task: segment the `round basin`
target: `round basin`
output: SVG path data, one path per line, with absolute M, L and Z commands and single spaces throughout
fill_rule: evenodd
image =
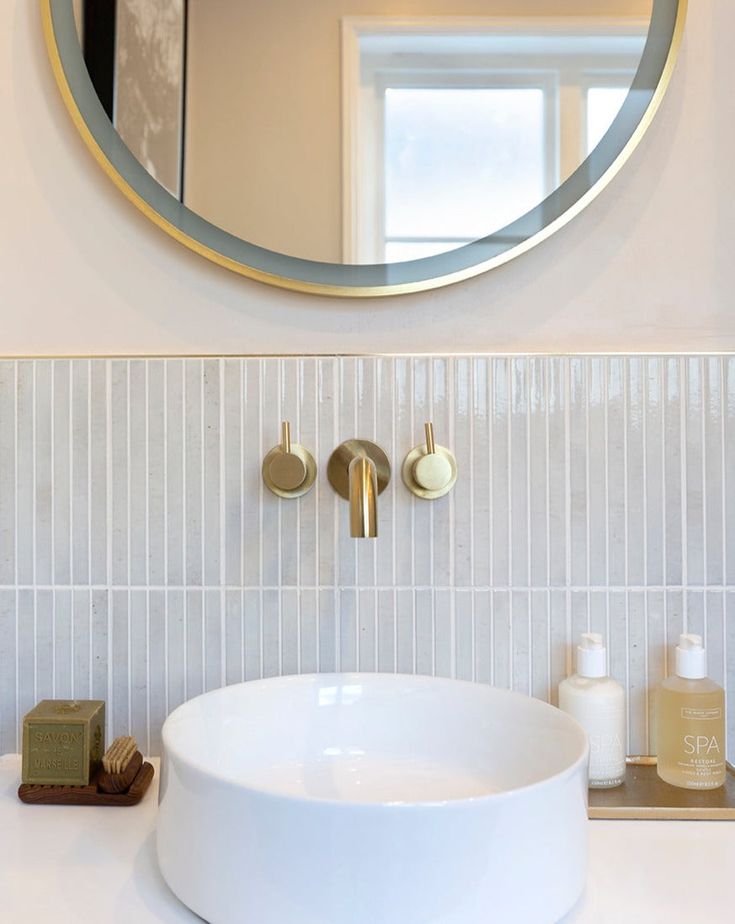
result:
M 573 907 L 584 889 L 587 853 L 587 740 L 584 731 L 568 716 L 539 700 L 478 684 L 436 678 L 378 674 L 325 674 L 277 678 L 234 685 L 192 699 L 170 714 L 163 727 L 163 764 L 157 834 L 158 858 L 164 878 L 182 902 L 211 924 L 551 924 Z

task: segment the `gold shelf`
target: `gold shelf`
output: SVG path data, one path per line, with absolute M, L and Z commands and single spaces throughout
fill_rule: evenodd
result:
M 716 790 L 706 791 L 686 790 L 672 786 L 660 780 L 657 774 L 655 757 L 629 757 L 625 783 L 621 786 L 608 790 L 589 790 L 589 819 L 668 820 L 735 820 L 735 768 L 729 764 L 726 785 Z

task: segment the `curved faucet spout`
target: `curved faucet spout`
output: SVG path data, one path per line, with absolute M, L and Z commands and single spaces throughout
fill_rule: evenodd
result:
M 367 440 L 351 439 L 340 444 L 330 457 L 327 469 L 328 479 L 335 491 L 350 504 L 350 531 L 353 538 L 376 538 L 378 533 L 377 518 L 377 498 L 389 484 L 391 475 L 390 463 L 384 451 L 377 445 Z
M 377 538 L 377 499 L 378 491 L 376 465 L 366 456 L 356 456 L 349 465 L 350 525 L 352 538 Z

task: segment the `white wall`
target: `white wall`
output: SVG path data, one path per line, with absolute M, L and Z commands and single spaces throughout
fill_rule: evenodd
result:
M 0 173 L 0 354 L 225 353 L 333 351 L 473 351 L 690 350 L 735 349 L 735 220 L 732 151 L 735 146 L 735 100 L 730 42 L 735 30 L 735 4 L 730 0 L 697 0 L 691 4 L 688 34 L 671 90 L 648 136 L 617 180 L 580 218 L 530 254 L 484 277 L 432 293 L 366 303 L 317 298 L 269 288 L 228 273 L 181 248 L 147 222 L 114 188 L 88 154 L 63 108 L 45 57 L 36 2 L 7 0 L 0 7 L 0 123 L 3 129 L 3 155 Z

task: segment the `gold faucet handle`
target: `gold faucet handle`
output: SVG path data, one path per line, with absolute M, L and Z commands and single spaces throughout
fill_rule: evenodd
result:
M 448 493 L 456 482 L 457 474 L 456 460 L 449 450 L 435 443 L 433 422 L 425 422 L 425 445 L 415 447 L 405 460 L 402 473 L 404 482 L 414 495 L 426 499 L 436 499 Z
M 281 497 L 298 497 L 306 493 L 314 483 L 316 475 L 316 465 L 310 453 L 301 446 L 291 442 L 290 422 L 284 420 L 281 425 L 281 443 L 269 451 L 264 460 L 262 471 L 264 482 L 271 491 Z

